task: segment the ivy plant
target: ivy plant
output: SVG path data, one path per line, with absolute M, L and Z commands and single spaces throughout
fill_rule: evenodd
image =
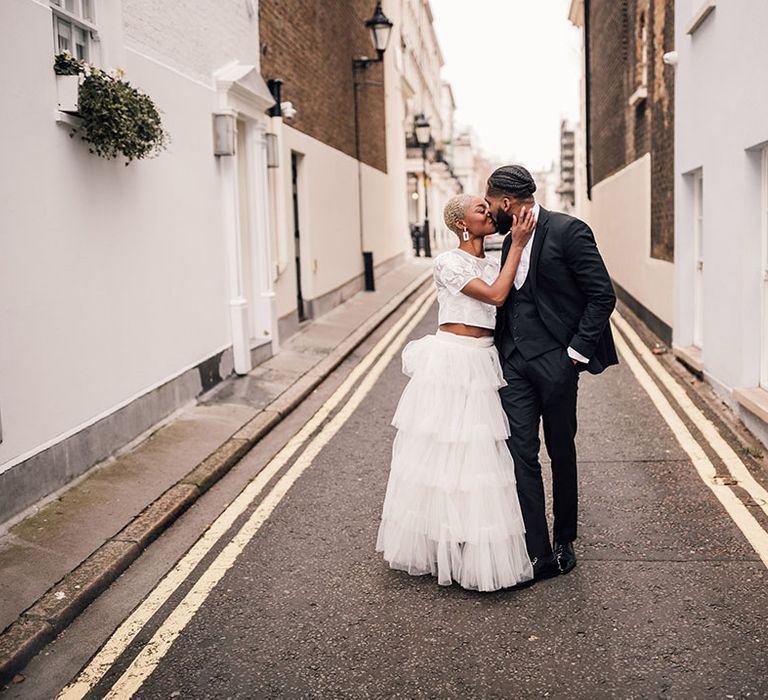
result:
M 82 140 L 89 144 L 89 152 L 107 159 L 123 156 L 127 159 L 126 166 L 133 160 L 156 156 L 167 147 L 169 136 L 163 127 L 160 113 L 151 98 L 124 80 L 122 71 L 108 72 L 73 57 L 68 51 L 55 57 L 54 70 L 58 75 L 84 75 L 78 94 L 78 114 L 83 121 L 71 135 L 79 132 Z

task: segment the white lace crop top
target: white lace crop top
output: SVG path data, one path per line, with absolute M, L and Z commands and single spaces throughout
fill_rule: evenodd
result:
M 439 308 L 438 325 L 445 323 L 458 323 L 491 329 L 495 328 L 496 307 L 473 298 L 461 292 L 462 288 L 472 279 L 479 278 L 490 285 L 497 279 L 500 269 L 499 259 L 487 255 L 483 258 L 476 257 L 458 248 L 441 253 L 435 258 L 433 274 L 437 290 L 437 297 Z

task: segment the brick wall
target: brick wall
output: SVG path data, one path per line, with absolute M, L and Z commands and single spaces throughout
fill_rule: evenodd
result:
M 261 47 L 261 72 L 265 79 L 279 78 L 283 80 L 282 99 L 293 103 L 298 113 L 290 125 L 316 139 L 353 157 L 355 152 L 354 102 L 352 58 L 363 55 L 372 56 L 374 51 L 364 22 L 371 16 L 374 4 L 368 0 L 336 0 L 332 2 L 316 2 L 312 0 L 260 0 L 259 5 L 259 24 Z M 373 65 L 360 74 L 363 81 L 372 81 L 379 84 L 362 86 L 360 90 L 360 152 L 362 161 L 382 171 L 386 171 L 386 156 L 383 70 L 381 65 Z
M 674 207 L 673 200 L 674 136 L 673 123 L 674 69 L 662 62 L 663 53 L 674 48 L 674 0 L 589 0 L 590 55 L 589 60 L 590 139 L 591 143 L 592 183 L 596 184 L 647 153 L 651 153 L 651 256 L 672 262 L 674 245 Z M 647 99 L 630 106 L 629 100 L 641 82 L 643 17 L 646 26 Z

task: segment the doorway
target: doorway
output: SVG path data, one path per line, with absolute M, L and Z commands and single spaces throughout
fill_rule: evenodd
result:
M 694 241 L 694 310 L 693 345 L 700 349 L 703 347 L 704 307 L 704 254 L 703 199 L 703 173 L 700 169 L 693 177 L 694 193 L 693 191 Z
M 300 161 L 304 158 L 299 154 L 292 151 L 291 158 L 292 192 L 293 212 L 294 234 L 295 270 L 296 278 L 297 310 L 299 323 L 305 321 L 306 317 L 304 302 L 302 291 L 301 258 L 301 243 L 299 209 L 299 177 Z
M 761 236 L 762 240 L 761 251 L 761 268 L 760 272 L 761 278 L 761 316 L 762 320 L 761 341 L 760 387 L 768 390 L 768 145 L 762 149 L 761 206 Z

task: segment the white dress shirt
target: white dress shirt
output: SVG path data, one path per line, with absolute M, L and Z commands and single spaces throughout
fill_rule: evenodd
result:
M 514 287 L 518 290 L 522 287 L 527 277 L 530 266 L 532 246 L 536 232 L 535 227 L 532 235 L 522 252 L 521 257 L 514 280 Z M 569 346 L 567 352 L 570 358 L 579 362 L 586 364 L 589 360 Z M 535 203 L 533 209 L 534 218 L 538 221 L 540 205 Z

